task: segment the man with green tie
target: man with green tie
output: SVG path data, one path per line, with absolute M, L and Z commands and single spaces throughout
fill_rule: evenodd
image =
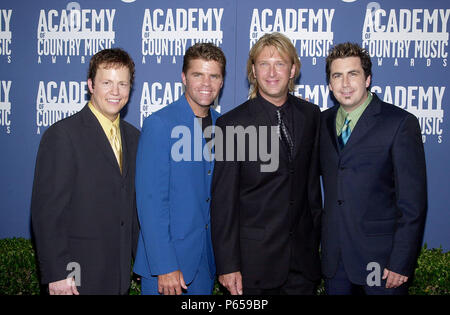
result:
M 320 145 L 320 160 L 325 200 L 322 221 L 322 269 L 325 279 L 325 287 L 328 294 L 352 294 L 362 290 L 365 294 L 407 294 L 407 280 L 413 273 L 421 242 L 427 205 L 426 167 L 420 128 L 417 117 L 398 107 L 384 102 L 369 91 L 372 75 L 371 68 L 372 64 L 368 52 L 356 44 L 342 43 L 331 49 L 326 61 L 326 70 L 329 87 L 339 105 L 324 111 L 321 118 Z

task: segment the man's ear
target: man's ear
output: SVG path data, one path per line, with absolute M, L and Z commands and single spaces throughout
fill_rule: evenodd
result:
M 368 88 L 370 86 L 371 82 L 371 75 L 369 75 L 366 79 L 366 88 Z
M 291 68 L 290 77 L 290 79 L 293 79 L 295 76 L 296 69 L 296 65 L 294 63 Z
M 88 87 L 91 94 L 93 93 L 94 85 L 94 84 L 91 78 L 90 77 L 87 81 Z

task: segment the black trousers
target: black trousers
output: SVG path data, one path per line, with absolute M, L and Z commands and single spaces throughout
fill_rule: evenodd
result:
M 295 271 L 290 271 L 288 275 L 287 279 L 285 283 L 279 287 L 271 289 L 251 288 L 246 288 L 244 285 L 243 292 L 244 295 L 315 295 L 317 290 L 318 282 L 310 280 L 303 276 L 302 273 Z

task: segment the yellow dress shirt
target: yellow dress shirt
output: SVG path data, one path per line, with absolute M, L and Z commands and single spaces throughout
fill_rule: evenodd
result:
M 88 105 L 93 114 L 95 115 L 98 120 L 108 139 L 114 152 L 115 152 L 114 146 L 111 142 L 111 128 L 116 127 L 118 132 L 118 138 L 120 150 L 119 156 L 116 155 L 117 161 L 121 170 L 122 170 L 122 146 L 120 128 L 120 112 L 117 118 L 112 122 L 95 108 L 92 104 L 93 103 L 89 102 Z

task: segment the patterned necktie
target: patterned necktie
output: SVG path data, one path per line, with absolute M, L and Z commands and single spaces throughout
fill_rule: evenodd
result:
M 277 132 L 280 138 L 288 148 L 288 157 L 290 162 L 292 161 L 294 148 L 294 144 L 291 136 L 282 118 L 282 114 L 280 109 L 278 109 L 277 112 L 278 125 Z
M 347 118 L 345 120 L 343 127 L 342 126 L 340 137 L 339 135 L 338 139 L 340 145 L 340 148 L 343 149 L 347 142 L 351 134 L 351 129 L 349 125 L 350 121 L 347 116 Z
M 113 124 L 110 130 L 110 135 L 109 140 L 115 155 L 121 171 L 122 171 L 122 152 L 120 143 L 119 138 L 119 133 L 118 128 L 117 126 Z

